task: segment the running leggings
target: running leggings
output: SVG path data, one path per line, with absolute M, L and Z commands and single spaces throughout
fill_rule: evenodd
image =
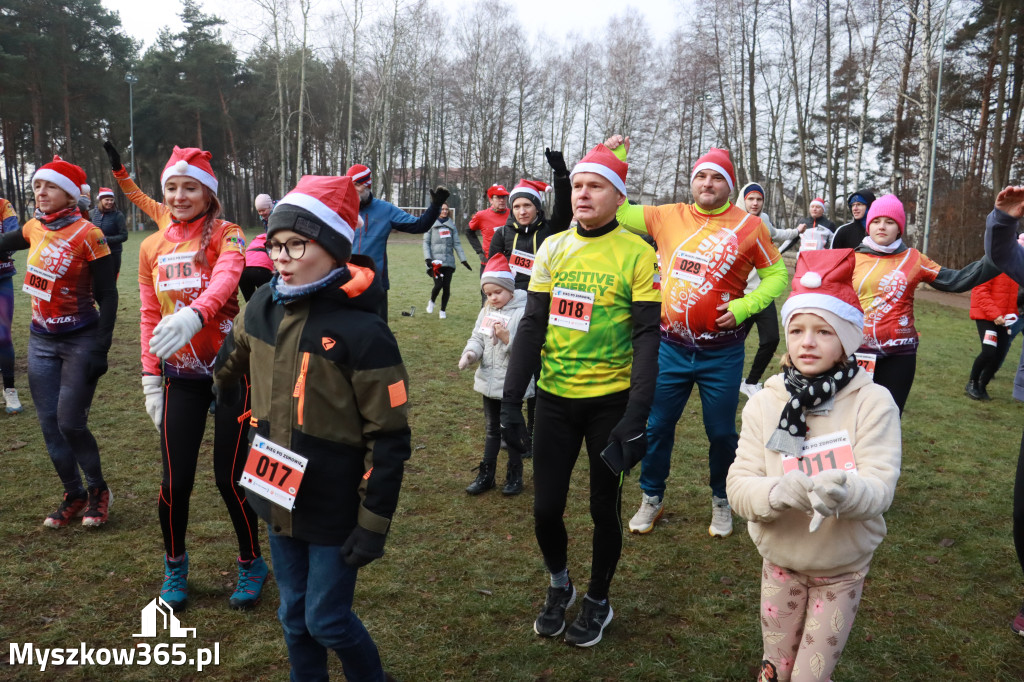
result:
M 441 267 L 438 275 L 433 278 L 433 288 L 430 297 L 431 302 L 435 301 L 439 292 L 442 292 L 442 296 L 440 310 L 445 311 L 450 297 L 450 288 L 455 267 Z
M 981 345 L 981 351 L 974 361 L 970 377 L 971 381 L 977 381 L 982 387 L 986 387 L 1001 365 L 1010 347 L 1010 340 L 1007 327 L 995 324 L 986 320 L 975 320 Z M 994 334 L 995 346 L 985 342 L 986 334 L 990 332 Z
M 0 374 L 2 378 L 4 388 L 14 388 L 14 368 L 15 356 L 11 330 L 14 304 L 12 276 L 0 277 Z
M 189 515 L 189 503 L 195 477 L 199 452 L 209 408 L 213 399 L 212 380 L 167 378 L 164 391 L 164 410 L 161 432 L 161 453 L 163 474 L 159 497 L 159 514 L 166 552 L 171 558 L 185 553 L 185 537 Z M 257 516 L 246 501 L 244 489 L 237 485 L 248 451 L 247 422 L 237 420 L 249 404 L 249 386 L 247 380 L 244 385 L 245 399 L 234 406 L 217 405 L 214 419 L 214 434 L 213 457 L 216 484 L 227 507 L 238 541 L 240 559 L 249 560 L 260 555 Z
M 884 386 L 889 390 L 902 416 L 916 373 L 916 353 L 908 355 L 877 356 L 874 377 L 874 383 Z
M 759 344 L 746 381 L 749 385 L 759 383 L 765 371 L 768 367 L 780 342 L 779 322 L 774 300 L 766 308 L 750 317 L 751 324 L 755 325 L 758 333 Z
M 622 542 L 621 513 L 621 481 L 601 459 L 600 454 L 607 445 L 610 432 L 625 413 L 628 391 L 592 398 L 565 399 L 537 388 L 537 407 L 534 438 L 534 513 L 536 537 L 549 572 L 558 573 L 566 568 L 568 536 L 563 519 L 572 474 L 582 443 L 586 443 L 589 460 L 590 488 L 589 502 L 591 517 L 594 523 L 591 574 L 588 594 L 597 601 L 605 599 L 621 553 Z
M 1022 572 L 1024 572 L 1024 435 L 1022 435 L 1022 441 L 1017 465 L 1013 496 L 1013 538 L 1015 548 Z

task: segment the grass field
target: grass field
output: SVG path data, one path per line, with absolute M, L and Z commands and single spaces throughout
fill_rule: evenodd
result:
M 680 423 L 664 518 L 651 536 L 627 536 L 611 595 L 616 615 L 599 646 L 585 651 L 534 636 L 531 625 L 544 598 L 547 578 L 532 531 L 532 473 L 527 463 L 527 493 L 507 500 L 495 491 L 472 499 L 463 492 L 481 452 L 483 417 L 470 372 L 459 373 L 456 362 L 478 311 L 477 275 L 458 268 L 447 321 L 424 313 L 430 282 L 423 272 L 419 237 L 391 238 L 391 321 L 411 377 L 413 448 L 386 556 L 361 572 L 356 607 L 379 646 L 386 666 L 399 680 L 627 681 L 754 680 L 760 658 L 759 557 L 740 520 L 732 538 L 713 541 L 705 532 L 710 517 L 706 446 L 696 394 Z M 277 589 L 271 580 L 258 607 L 249 613 L 232 612 L 226 604 L 236 576 L 233 531 L 214 484 L 208 434 L 193 497 L 189 534 L 191 606 L 180 615 L 183 626 L 197 629 L 189 648 L 220 646 L 220 664 L 198 673 L 188 666 L 118 668 L 10 665 L 10 642 L 41 647 L 135 647 L 141 609 L 158 594 L 162 576 L 162 546 L 156 508 L 160 471 L 156 431 L 145 412 L 139 380 L 137 250 L 144 233 L 134 233 L 125 248 L 119 319 L 108 374 L 101 379 L 90 420 L 115 497 L 109 525 L 99 529 L 46 530 L 40 522 L 59 503 L 60 486 L 40 436 L 25 376 L 29 297 L 16 292 L 15 337 L 24 414 L 0 418 L 0 679 L 287 680 L 287 654 L 276 618 Z M 1022 407 L 1009 397 L 1020 343 L 991 385 L 992 403 L 971 403 L 962 391 L 978 346 L 977 333 L 966 312 L 922 302 L 917 308 L 922 344 L 916 381 L 904 419 L 903 471 L 893 507 L 886 516 L 890 535 L 875 555 L 861 609 L 834 680 L 1024 680 L 1024 643 L 1007 628 L 1024 592 L 1010 536 L 1011 492 L 1022 423 Z M 576 468 L 567 516 L 570 539 L 570 569 L 580 586 L 589 574 L 590 533 L 584 456 Z M 641 499 L 635 475 L 625 483 L 623 518 L 627 521 Z M 399 315 L 415 304 L 415 317 Z

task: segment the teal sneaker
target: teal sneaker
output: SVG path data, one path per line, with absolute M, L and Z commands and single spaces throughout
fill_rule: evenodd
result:
M 185 608 L 188 597 L 187 585 L 189 558 L 186 551 L 183 559 L 176 561 L 171 561 L 165 555 L 165 579 L 159 596 L 175 611 Z
M 268 574 L 268 567 L 263 557 L 257 557 L 249 562 L 238 561 L 238 579 L 236 588 L 229 601 L 231 607 L 240 610 L 252 608 L 258 601 Z

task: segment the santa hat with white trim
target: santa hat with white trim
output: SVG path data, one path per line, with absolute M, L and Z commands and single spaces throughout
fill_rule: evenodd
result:
M 815 197 L 809 204 L 810 207 L 816 206 L 820 206 L 823 211 L 825 211 L 826 207 L 823 199 L 819 197 Z
M 350 167 L 346 173 L 346 176 L 351 177 L 354 183 L 366 184 L 368 186 L 372 186 L 372 174 L 370 169 L 366 166 L 362 164 L 355 164 Z
M 100 187 L 97 195 L 97 199 L 101 199 L 108 196 L 112 198 L 114 197 L 114 193 L 112 189 L 105 187 Z
M 307 175 L 302 177 L 296 186 L 277 203 L 268 221 L 268 238 L 278 231 L 285 229 L 290 230 L 314 240 L 326 250 L 342 265 L 350 259 L 354 230 L 363 225 L 359 212 L 359 197 L 352 178 L 348 176 L 321 176 Z
M 863 334 L 864 314 L 852 283 L 855 261 L 854 252 L 851 248 L 800 252 L 793 281 L 792 292 L 782 308 L 783 328 L 787 328 L 793 316 L 799 313 L 810 313 L 821 317 L 835 330 L 841 341 L 845 355 L 850 355 L 861 345 Z
M 55 154 L 53 161 L 40 167 L 33 176 L 33 182 L 38 179 L 50 182 L 56 185 L 76 200 L 83 195 L 89 195 L 91 188 L 87 183 L 86 172 L 80 167 L 64 160 Z
M 625 181 L 628 169 L 628 164 L 619 159 L 610 149 L 603 144 L 598 144 L 577 163 L 570 174 L 570 181 L 576 173 L 586 172 L 595 173 L 610 181 L 613 185 L 623 196 L 627 196 Z
M 721 174 L 726 180 L 731 191 L 735 189 L 736 181 L 734 168 L 728 150 L 711 147 L 709 151 L 698 159 L 693 168 L 691 174 L 691 184 L 699 171 L 706 169 L 715 171 Z
M 172 153 L 161 175 L 161 186 L 164 186 L 171 177 L 181 176 L 193 178 L 198 181 L 216 195 L 219 184 L 210 163 L 212 156 L 210 152 L 196 148 L 182 148 L 174 146 Z
M 539 211 L 544 209 L 541 203 L 543 194 L 552 192 L 553 188 L 548 184 L 542 181 L 534 180 L 521 179 L 509 195 L 508 203 L 511 206 L 517 198 L 523 197 L 529 199 L 536 207 Z
M 501 253 L 497 253 L 488 260 L 481 278 L 481 289 L 484 284 L 491 283 L 505 288 L 510 291 L 515 291 L 515 277 L 511 271 L 506 257 Z

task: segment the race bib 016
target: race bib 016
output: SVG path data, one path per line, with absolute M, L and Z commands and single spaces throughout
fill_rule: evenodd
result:
M 188 289 L 201 289 L 202 281 L 201 274 L 193 262 L 196 251 L 167 254 L 158 257 L 157 286 L 158 291 L 178 291 Z
M 827 470 L 839 470 L 849 473 L 853 473 L 857 470 L 848 431 L 844 430 L 805 440 L 802 449 L 801 456 L 783 455 L 782 460 L 784 472 L 799 470 L 810 477 Z
M 595 299 L 595 294 L 591 292 L 581 291 L 571 289 L 555 288 L 553 292 L 549 317 L 549 324 L 585 332 L 589 331 L 592 312 Z
M 288 510 L 292 510 L 308 462 L 306 458 L 272 442 L 257 434 L 254 438 L 239 483 L 243 487 Z

